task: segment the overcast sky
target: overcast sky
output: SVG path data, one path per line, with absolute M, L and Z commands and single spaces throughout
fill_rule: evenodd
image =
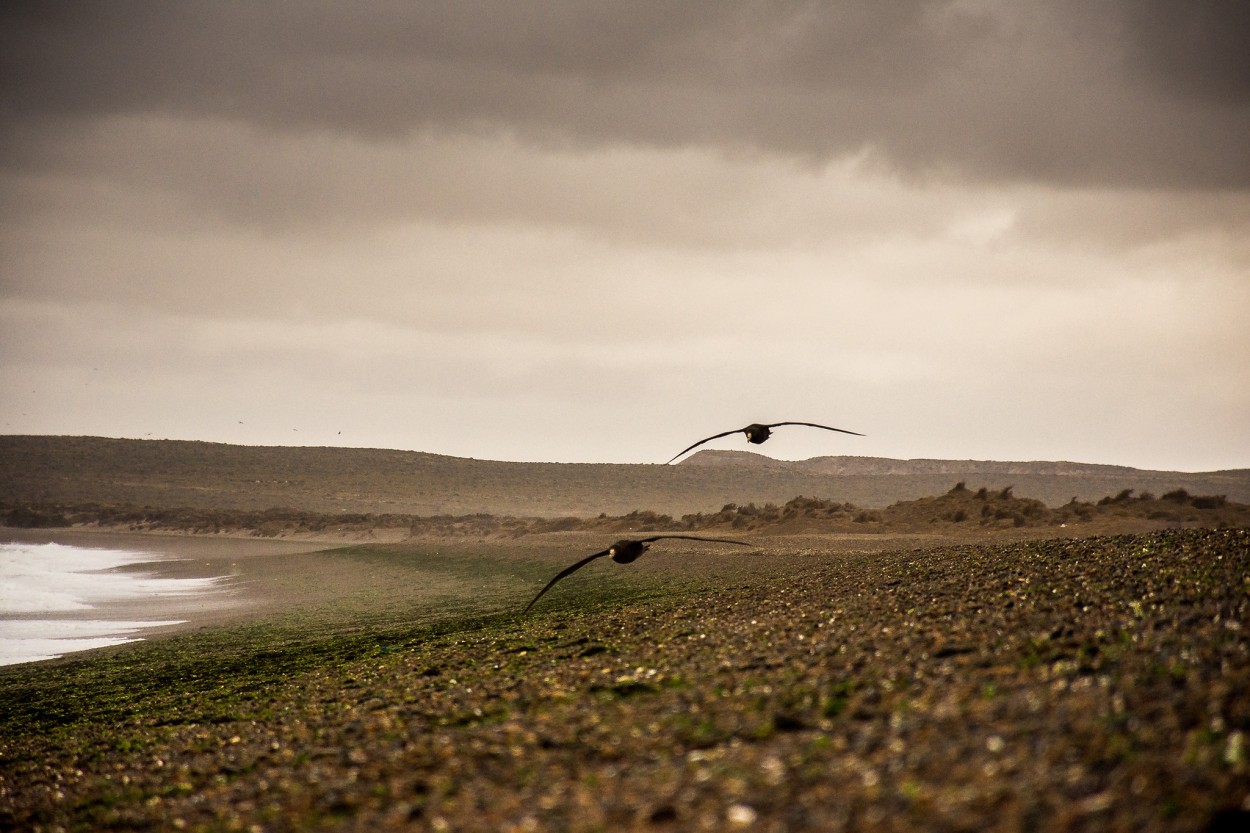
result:
M 1096 462 L 1193 471 L 1250 466 L 1250 5 L 1244 2 L 795 1 L 708 2 L 108 2 L 4 2 L 0 22 L 0 432 L 195 439 L 251 444 L 375 446 L 502 460 L 661 463 L 695 439 L 757 421 L 809 420 L 865 433 L 863 438 L 793 427 L 753 450 L 789 460 L 821 455 Z M 747 449 L 740 434 L 708 447 Z

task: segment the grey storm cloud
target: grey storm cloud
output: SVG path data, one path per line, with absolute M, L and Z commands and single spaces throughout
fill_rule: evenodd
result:
M 768 454 L 1067 459 L 1193 468 L 1245 465 L 1250 350 L 1244 315 L 1250 296 L 1250 3 L 1051 0 L 576 2 L 229 2 L 222 0 L 71 2 L 9 0 L 0 4 L 0 423 L 5 432 L 177 437 L 231 442 L 356 444 L 513 459 L 656 462 L 654 426 L 672 426 L 676 448 L 713 413 L 739 412 L 742 420 L 806 418 L 870 434 L 845 446 L 799 432 L 769 443 Z M 620 408 L 621 390 L 646 407 Z
M 1221 189 L 1250 186 L 1250 5 L 1236 0 L 1013 3 L 971 0 L 714 3 L 490 2 L 418 3 L 403 2 L 274 4 L 215 2 L 6 3 L 0 11 L 0 113 L 7 124 L 0 149 L 7 166 L 37 164 L 42 131 L 67 131 L 73 121 L 121 114 L 235 120 L 268 131 L 321 131 L 382 139 L 422 131 L 501 133 L 559 146 L 713 146 L 821 161 L 864 151 L 910 175 L 937 174 L 1080 185 Z

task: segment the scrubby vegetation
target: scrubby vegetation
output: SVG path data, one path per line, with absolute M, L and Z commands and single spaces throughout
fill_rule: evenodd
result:
M 1155 528 L 1201 526 L 1216 529 L 1250 525 L 1250 506 L 1229 501 L 1224 495 L 1195 496 L 1180 488 L 1155 497 L 1147 491 L 1135 496 L 1131 488 L 1091 503 L 1074 499 L 1054 510 L 1035 498 L 1017 497 L 1012 487 L 971 490 L 961 481 L 943 495 L 897 502 L 879 511 L 836 500 L 799 496 L 781 504 L 727 503 L 718 512 L 685 514 L 679 518 L 649 510 L 635 510 L 623 515 L 545 518 L 501 516 L 484 513 L 424 516 L 394 513 L 326 513 L 279 507 L 259 511 L 90 504 L 14 504 L 0 501 L 0 524 L 25 528 L 85 527 L 118 528 L 131 531 L 250 535 L 260 537 L 339 535 L 361 535 L 377 530 L 398 530 L 412 538 L 507 537 L 569 531 L 598 531 L 623 534 L 635 531 L 706 531 L 767 532 L 774 534 L 838 532 L 915 532 L 950 526 L 988 530 L 1139 522 Z

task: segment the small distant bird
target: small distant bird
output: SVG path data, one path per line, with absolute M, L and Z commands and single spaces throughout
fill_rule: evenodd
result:
M 812 423 L 787 421 L 770 424 L 752 424 L 740 429 L 735 429 L 717 434 L 699 441 L 688 447 L 667 462 L 670 463 L 698 446 L 715 439 L 737 433 L 744 433 L 748 441 L 753 444 L 763 444 L 771 435 L 771 429 L 786 425 L 797 425 L 813 427 L 859 436 L 865 436 L 860 433 L 838 428 Z
M 712 538 L 675 534 L 663 534 L 640 539 L 621 539 L 608 548 L 587 557 L 564 569 L 549 582 L 526 607 L 523 613 L 527 613 L 538 600 L 559 581 L 592 561 L 605 556 L 610 556 L 614 562 L 625 564 L 633 562 L 648 550 L 650 543 L 663 539 L 679 539 L 750 546 L 748 542 L 729 539 Z

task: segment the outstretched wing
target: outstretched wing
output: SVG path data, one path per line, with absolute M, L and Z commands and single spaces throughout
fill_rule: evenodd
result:
M 693 444 L 682 451 L 669 460 L 666 464 L 670 464 L 675 460 L 688 452 L 701 445 L 712 440 L 738 433 L 744 432 L 745 428 L 740 428 L 717 434 L 701 440 Z
M 751 543 L 738 540 L 695 536 L 690 535 L 672 534 L 661 534 L 639 540 L 643 543 L 648 543 L 663 539 L 679 539 L 709 542 L 734 544 L 739 545 L 752 546 Z
M 556 575 L 537 595 L 527 606 L 523 612 L 527 613 L 532 606 L 549 590 L 557 583 L 564 578 L 594 560 L 607 555 L 610 553 L 610 548 L 605 550 L 595 553 L 585 558 L 566 568 Z
M 827 430 L 861 436 L 866 436 L 861 433 L 838 428 L 807 422 L 802 422 L 788 421 L 786 422 L 781 422 L 768 425 L 767 427 L 772 428 L 787 425 L 797 425 L 821 428 Z

